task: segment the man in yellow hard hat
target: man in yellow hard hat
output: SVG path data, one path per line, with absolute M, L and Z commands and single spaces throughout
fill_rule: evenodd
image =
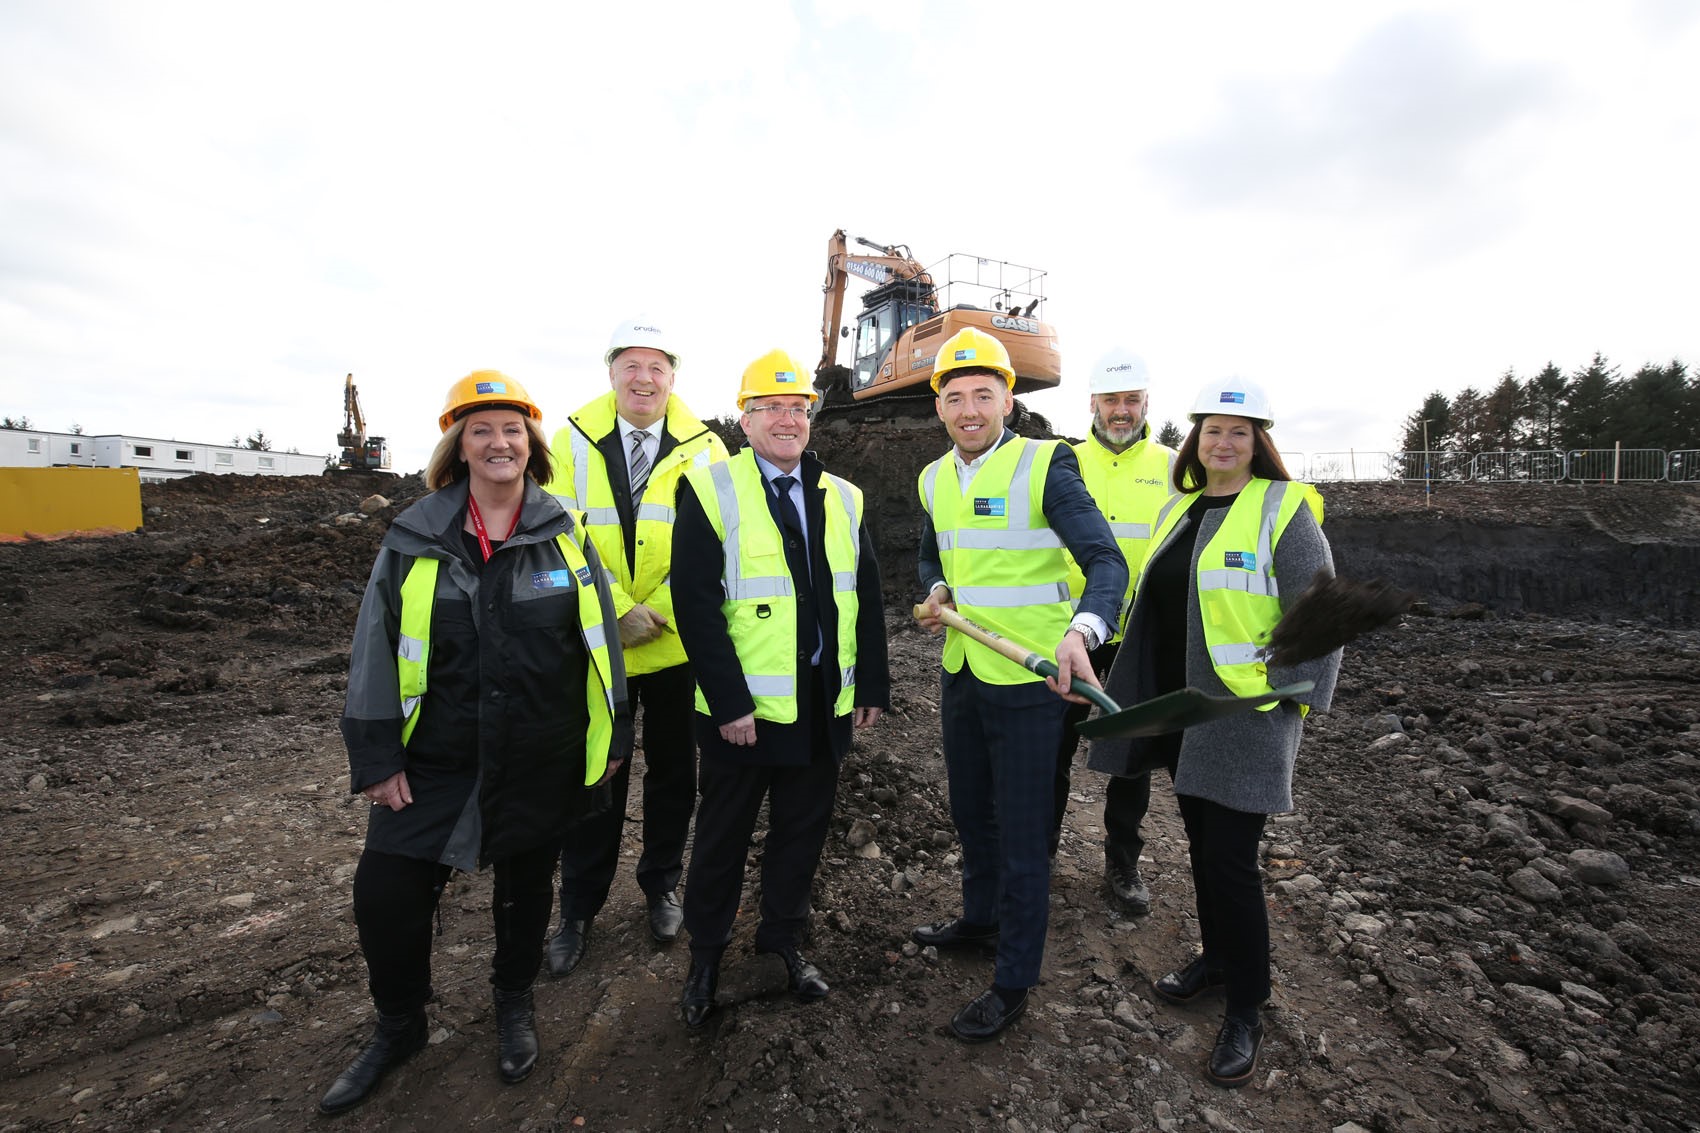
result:
M 765 798 L 770 822 L 763 844 L 760 916 L 754 935 L 754 950 L 782 957 L 790 990 L 806 1002 L 828 995 L 826 978 L 800 951 L 814 877 L 833 808 L 839 767 L 851 744 L 852 730 L 870 727 L 889 706 L 889 675 L 879 574 L 860 489 L 825 470 L 806 448 L 810 433 L 809 408 L 817 399 L 807 370 L 777 349 L 749 364 L 737 398 L 748 445 L 728 462 L 689 471 L 679 491 L 673 569 L 677 622 L 697 680 L 695 723 L 702 755 L 699 773 L 701 799 L 683 911 L 693 956 L 681 999 L 685 1024 L 698 1028 L 713 1014 L 721 959 L 732 935 L 752 833 Z
M 635 876 L 647 902 L 649 932 L 661 944 L 677 938 L 683 914 L 676 894 L 696 794 L 695 753 L 689 722 L 693 685 L 690 666 L 674 624 L 670 576 L 675 491 L 685 472 L 727 459 L 725 445 L 673 392 L 679 354 L 666 330 L 654 320 L 639 318 L 618 325 L 605 354 L 611 390 L 576 410 L 553 439 L 554 478 L 549 488 L 570 508 L 584 511 L 587 528 L 611 574 L 632 707 L 641 720 L 644 762 L 642 849 Z M 630 778 L 629 763 L 611 780 L 612 806 L 578 826 L 561 850 L 561 920 L 547 947 L 549 970 L 556 977 L 567 975 L 584 956 L 592 921 L 607 900 L 617 865 Z
M 922 946 L 991 948 L 996 954 L 992 986 L 955 1013 L 950 1029 L 966 1043 L 990 1040 L 1019 1018 L 1039 977 L 1048 918 L 1054 765 L 1072 680 L 1096 684 L 1088 653 L 1110 635 L 1127 583 L 1127 566 L 1107 523 L 1082 484 L 1074 453 L 1062 442 L 1029 440 L 1006 429 L 1015 376 L 1001 341 L 972 327 L 947 339 L 934 361 L 933 388 L 953 449 L 923 469 L 918 484 L 925 513 L 919 555 L 919 579 L 928 592 L 920 624 L 936 632 L 945 606 L 1042 656 L 1055 655 L 1059 676 L 1042 681 L 1026 669 L 953 629 L 947 633 L 943 654 L 941 717 L 951 810 L 962 847 L 963 914 L 915 929 L 911 937 Z M 1065 549 L 1084 572 L 1085 584 L 1076 613 L 1065 582 Z
M 1113 347 L 1098 358 L 1089 373 L 1088 386 L 1092 420 L 1090 436 L 1074 448 L 1087 489 L 1106 518 L 1127 562 L 1132 580 L 1143 564 L 1156 515 L 1173 492 L 1171 477 L 1176 452 L 1154 440 L 1148 418 L 1150 377 L 1145 360 L 1123 347 Z M 1150 775 L 1131 778 L 1112 776 L 1106 789 L 1104 812 L 1106 882 L 1113 896 L 1134 916 L 1149 914 L 1151 899 L 1138 865 L 1143 845 L 1141 826 L 1149 805 Z M 1070 788 L 1072 762 L 1079 742 L 1075 727 L 1089 714 L 1089 705 L 1074 705 L 1069 709 L 1058 754 L 1054 796 L 1055 818 L 1051 846 L 1054 856 L 1059 840 Z M 1095 673 L 1108 673 L 1122 637 L 1119 623 L 1108 638 L 1089 656 Z M 1080 598 L 1086 582 L 1081 571 L 1071 563 L 1069 582 L 1071 597 Z M 1125 613 L 1132 595 L 1131 580 L 1121 607 Z

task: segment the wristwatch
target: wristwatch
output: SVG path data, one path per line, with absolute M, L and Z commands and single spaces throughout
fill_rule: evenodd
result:
M 1077 632 L 1082 636 L 1084 645 L 1088 652 L 1095 650 L 1102 643 L 1098 640 L 1098 636 L 1089 626 L 1082 624 L 1070 626 L 1070 631 Z

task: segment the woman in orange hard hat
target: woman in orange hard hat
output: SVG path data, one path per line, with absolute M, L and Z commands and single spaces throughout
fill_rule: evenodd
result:
M 370 801 L 366 843 L 353 881 L 355 916 L 377 1014 L 376 1032 L 318 1103 L 321 1113 L 339 1113 L 364 1101 L 386 1072 L 425 1045 L 432 921 L 451 871 L 493 865 L 495 949 L 492 970 L 501 1078 L 513 1084 L 531 1073 L 539 1052 L 531 994 L 552 902 L 554 862 L 571 821 L 595 809 L 598 786 L 631 751 L 630 723 L 612 601 L 599 557 L 579 521 L 543 489 L 552 468 L 538 409 L 521 384 L 496 371 L 478 371 L 452 385 L 439 422 L 443 433 L 424 474 L 433 491 L 396 517 L 385 537 L 364 596 L 353 644 L 342 730 L 349 754 L 352 789 Z

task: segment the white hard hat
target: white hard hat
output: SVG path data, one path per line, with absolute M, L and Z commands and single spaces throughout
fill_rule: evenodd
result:
M 1199 392 L 1188 418 L 1195 423 L 1209 415 L 1229 415 L 1243 417 L 1260 423 L 1267 429 L 1272 429 L 1275 423 L 1270 401 L 1260 386 L 1247 379 L 1233 377 L 1205 385 Z
M 630 348 L 647 348 L 659 351 L 667 356 L 676 370 L 680 366 L 680 360 L 668 334 L 655 320 L 642 316 L 620 323 L 614 331 L 604 358 L 604 365 L 611 365 L 615 356 L 622 350 Z
M 1095 395 L 1121 392 L 1149 390 L 1150 386 L 1148 368 L 1141 357 L 1126 348 L 1118 346 L 1108 350 L 1093 363 L 1089 379 L 1089 393 Z

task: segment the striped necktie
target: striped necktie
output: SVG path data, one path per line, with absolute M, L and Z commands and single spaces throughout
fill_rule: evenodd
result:
M 642 430 L 633 430 L 630 435 L 632 445 L 630 459 L 630 471 L 631 495 L 634 502 L 640 500 L 648 479 L 651 468 L 651 462 L 647 455 L 644 442 L 649 433 Z

